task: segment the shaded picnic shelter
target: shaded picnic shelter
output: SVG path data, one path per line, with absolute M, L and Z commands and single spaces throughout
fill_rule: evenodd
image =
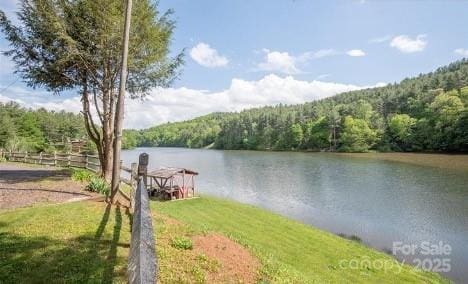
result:
M 199 173 L 185 168 L 167 167 L 163 167 L 147 173 L 147 176 L 149 184 L 147 185 L 152 195 L 158 195 L 173 200 L 190 198 L 195 196 L 195 181 L 194 177 Z

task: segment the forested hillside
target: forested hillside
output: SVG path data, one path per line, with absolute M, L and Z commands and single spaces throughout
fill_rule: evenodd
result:
M 371 150 L 392 151 L 468 151 L 468 60 L 465 59 L 440 68 L 433 72 L 382 87 L 342 93 L 333 97 L 300 105 L 267 107 L 246 110 L 239 113 L 214 114 L 183 122 L 169 123 L 141 131 L 126 131 L 126 147 L 139 146 L 161 146 L 204 147 L 213 143 L 216 148 L 223 149 L 318 150 L 361 152 Z
M 62 150 L 67 150 L 62 148 L 66 147 L 65 142 L 72 139 L 82 138 L 86 136 L 82 116 L 71 113 L 47 111 L 43 109 L 34 110 L 23 108 L 17 103 L 12 102 L 4 104 L 0 103 L 0 148 L 16 151 L 30 151 L 34 152 L 43 151 L 51 151 L 58 147 Z
M 183 122 L 169 123 L 150 128 L 142 131 L 132 130 L 124 130 L 123 145 L 124 148 L 133 148 L 139 146 L 151 146 L 149 147 L 159 146 L 163 147 L 168 146 L 178 147 L 201 148 L 213 144 L 221 131 L 221 121 L 234 114 L 222 113 L 214 113 L 209 115 L 196 118 L 195 119 Z

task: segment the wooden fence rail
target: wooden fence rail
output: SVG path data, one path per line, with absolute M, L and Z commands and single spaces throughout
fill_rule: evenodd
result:
M 38 153 L 20 152 L 6 151 L 0 148 L 0 158 L 4 158 L 9 161 L 15 162 L 19 162 L 35 164 L 52 166 L 69 167 L 84 168 L 96 173 L 100 170 L 100 165 L 98 156 L 85 154 L 61 153 L 42 153 L 44 152 Z

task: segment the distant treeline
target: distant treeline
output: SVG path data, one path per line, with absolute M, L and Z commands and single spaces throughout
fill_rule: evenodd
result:
M 468 60 L 463 59 L 433 72 L 382 87 L 342 93 L 333 97 L 299 105 L 266 107 L 247 110 L 237 113 L 216 113 L 183 122 L 169 123 L 140 131 L 134 130 L 125 131 L 124 146 L 130 148 L 137 146 L 171 146 L 201 148 L 211 145 L 218 149 L 287 150 L 315 150 L 361 152 L 372 150 L 387 151 L 432 151 L 457 152 L 468 151 Z
M 15 151 L 27 151 L 34 152 L 60 150 L 69 150 L 70 145 L 65 142 L 75 139 L 80 139 L 86 137 L 86 133 L 84 128 L 83 119 L 80 115 L 62 111 L 61 112 L 49 111 L 42 108 L 37 110 L 27 109 L 14 102 L 10 102 L 5 104 L 0 103 L 0 148 Z

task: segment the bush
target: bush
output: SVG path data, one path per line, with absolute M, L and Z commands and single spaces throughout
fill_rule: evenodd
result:
M 87 170 L 83 169 L 73 169 L 72 177 L 71 175 L 72 180 L 80 182 L 87 182 L 91 181 L 92 177 L 94 177 L 94 174 Z
M 174 248 L 186 250 L 191 250 L 193 247 L 192 241 L 190 239 L 183 237 L 174 237 L 176 238 L 172 239 L 172 244 L 171 244 Z
M 106 181 L 105 180 L 101 178 L 96 176 L 92 176 L 90 180 L 88 185 L 86 186 L 86 190 L 93 192 L 95 192 L 108 196 L 110 192 L 110 188 Z

